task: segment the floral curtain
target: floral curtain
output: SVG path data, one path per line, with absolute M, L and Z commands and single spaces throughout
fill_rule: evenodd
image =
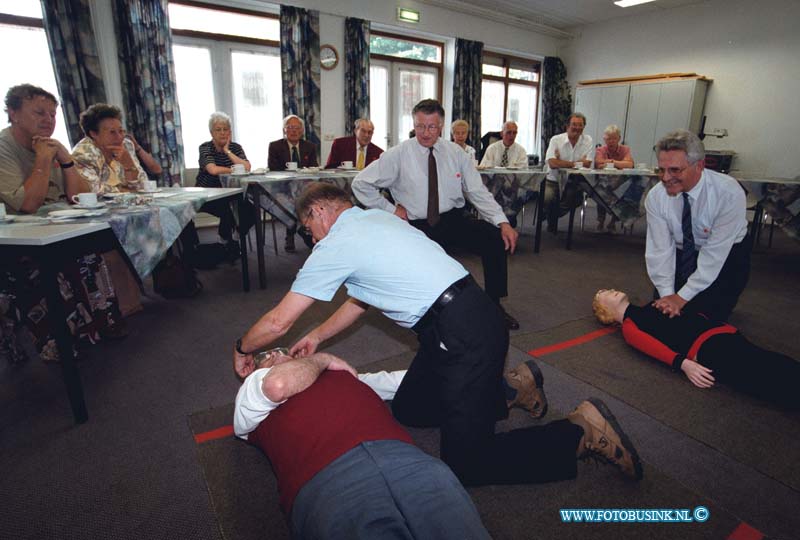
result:
M 114 0 L 114 11 L 123 96 L 126 113 L 127 127 L 142 145 L 149 148 L 164 170 L 164 177 L 160 183 L 173 183 L 180 182 L 183 165 L 183 153 L 180 116 L 178 106 L 171 36 L 168 18 L 168 0 Z
M 319 11 L 280 5 L 280 23 L 281 43 L 280 48 L 283 90 L 283 107 L 284 115 L 295 114 L 304 120 L 306 129 L 305 138 L 316 145 L 319 159 L 320 139 L 320 73 L 319 50 Z
M 454 121 L 460 119 L 466 120 L 471 125 L 467 143 L 480 151 L 481 127 L 480 123 L 481 111 L 482 62 L 483 43 L 457 38 L 456 43 L 455 68 L 454 73 L 452 117 Z
M 58 89 L 66 119 L 68 136 L 71 144 L 74 145 L 84 136 L 78 122 L 80 113 L 92 104 L 107 101 L 92 25 L 89 0 L 41 0 L 44 26 L 56 77 Z
M 347 130 L 351 129 L 357 119 L 369 117 L 370 108 L 369 93 L 369 85 L 370 63 L 369 58 L 370 22 L 362 19 L 347 17 L 345 21 L 345 50 L 344 54 L 345 66 L 345 119 Z
M 546 57 L 543 66 L 543 86 L 542 137 L 542 156 L 546 151 L 551 137 L 564 131 L 567 120 L 572 111 L 572 101 L 570 89 L 567 80 L 566 68 L 560 58 L 554 57 Z

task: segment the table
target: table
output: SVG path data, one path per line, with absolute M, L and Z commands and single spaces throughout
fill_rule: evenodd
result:
M 309 183 L 320 181 L 333 183 L 352 196 L 351 185 L 353 179 L 358 174 L 358 170 L 325 169 L 313 172 L 293 171 L 279 171 L 260 174 L 230 175 L 219 175 L 223 186 L 244 187 L 256 206 L 262 208 L 288 228 L 296 227 L 298 223 L 294 210 L 296 200 Z M 537 170 L 523 169 L 487 169 L 480 172 L 482 180 L 508 217 L 516 216 L 530 197 L 536 193 L 537 185 L 545 179 L 545 173 Z M 257 227 L 257 247 L 260 288 L 266 288 L 266 275 L 263 244 L 263 234 L 260 227 Z
M 571 182 L 577 182 L 592 198 L 620 221 L 623 227 L 630 225 L 636 220 L 645 215 L 644 202 L 647 192 L 660 181 L 658 174 L 652 171 L 643 169 L 571 169 L 558 169 L 559 186 L 562 194 L 566 185 Z M 543 218 L 544 182 L 540 188 L 539 207 L 537 213 L 535 252 L 539 252 L 541 225 Z M 566 249 L 571 249 L 571 245 L 575 208 L 570 210 Z
M 753 207 L 755 211 L 753 222 L 754 243 L 758 243 L 762 221 L 765 213 L 791 237 L 800 242 L 800 177 L 794 179 L 754 176 L 733 173 L 734 177 L 740 182 L 748 193 L 748 208 Z M 771 244 L 772 231 L 770 231 L 770 242 Z
M 241 200 L 242 188 L 174 188 L 161 191 L 166 195 L 146 206 L 127 208 L 118 207 L 101 216 L 71 220 L 61 223 L 52 223 L 44 217 L 50 210 L 67 208 L 66 202 L 44 206 L 36 215 L 18 217 L 14 222 L 0 224 L 0 256 L 12 258 L 28 255 L 38 261 L 44 286 L 51 326 L 61 361 L 62 375 L 73 414 L 76 423 L 85 423 L 88 419 L 81 381 L 73 356 L 73 341 L 66 322 L 66 316 L 59 292 L 57 274 L 70 258 L 74 258 L 83 253 L 102 252 L 116 249 L 124 254 L 124 258 L 141 279 L 149 274 L 202 204 L 207 201 L 222 198 L 235 197 Z M 243 280 L 246 275 L 246 242 L 242 238 Z

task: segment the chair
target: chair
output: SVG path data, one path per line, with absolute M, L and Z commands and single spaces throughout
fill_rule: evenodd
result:
M 477 153 L 477 158 L 479 162 L 482 161 L 484 155 L 489 145 L 502 139 L 501 131 L 491 131 L 483 135 L 480 140 L 481 146 Z

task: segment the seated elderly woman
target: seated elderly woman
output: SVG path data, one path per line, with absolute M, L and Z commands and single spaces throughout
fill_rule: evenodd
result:
M 451 133 L 453 141 L 457 144 L 474 160 L 476 159 L 476 150 L 471 146 L 466 144 L 469 134 L 470 124 L 464 120 L 460 119 L 453 122 L 451 126 Z
M 105 103 L 99 103 L 90 106 L 80 114 L 80 126 L 86 136 L 73 147 L 72 156 L 79 174 L 91 185 L 92 191 L 101 193 L 140 189 L 148 178 L 137 157 L 134 144 L 127 138 L 121 121 L 122 115 L 119 108 Z
M 213 139 L 199 145 L 199 172 L 197 177 L 196 184 L 202 187 L 222 187 L 219 175 L 233 173 L 233 165 L 242 165 L 246 171 L 250 172 L 251 166 L 241 145 L 232 141 L 231 120 L 225 112 L 214 112 L 209 119 L 209 131 Z M 234 217 L 229 201 L 217 200 L 204 204 L 200 210 L 217 216 L 220 220 L 218 231 L 219 236 L 225 241 L 232 256 L 238 253 L 238 248 L 234 242 L 232 234 L 235 226 Z M 246 235 L 253 222 L 254 209 L 248 204 L 242 216 L 243 222 L 239 224 L 240 234 Z
M 719 381 L 757 397 L 791 409 L 800 409 L 800 363 L 785 355 L 764 349 L 751 343 L 734 327 L 726 323 L 712 321 L 699 314 L 686 313 L 670 318 L 651 305 L 641 307 L 631 304 L 626 294 L 615 290 L 599 290 L 593 299 L 593 309 L 596 317 L 603 324 L 621 324 L 623 337 L 629 345 L 666 364 L 676 371 L 682 371 L 693 384 L 700 388 L 709 388 Z
M 609 164 L 618 169 L 631 168 L 635 165 L 629 146 L 619 144 L 621 139 L 621 133 L 618 126 L 612 124 L 605 129 L 603 135 L 604 145 L 597 148 L 595 155 L 595 168 L 604 168 Z M 598 204 L 597 209 L 598 231 L 602 231 L 605 225 L 606 209 L 602 204 Z M 617 219 L 613 214 L 608 226 L 608 231 L 613 233 L 616 229 L 616 225 Z
M 11 126 L 0 132 L 0 198 L 10 213 L 34 213 L 44 204 L 57 202 L 78 193 L 90 191 L 90 186 L 77 172 L 69 153 L 63 145 L 52 137 L 55 127 L 58 103 L 54 95 L 47 91 L 29 84 L 21 84 L 8 89 L 5 104 Z M 39 262 L 29 258 L 2 257 L 0 261 L 0 350 L 6 351 L 13 363 L 25 358 L 24 348 L 14 338 L 14 328 L 23 323 L 33 337 L 38 352 L 44 360 L 58 361 L 58 354 L 47 315 L 47 305 L 43 295 Z M 113 286 L 107 278 L 108 272 L 102 258 L 95 253 L 78 257 L 58 272 L 59 288 L 63 299 L 69 329 L 80 341 L 95 342 L 101 334 L 105 337 L 122 337 L 124 333 Z

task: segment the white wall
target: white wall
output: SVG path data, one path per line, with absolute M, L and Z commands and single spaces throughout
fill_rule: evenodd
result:
M 794 177 L 800 174 L 797 131 L 800 126 L 800 114 L 796 99 L 800 94 L 800 3 L 796 0 L 713 0 L 699 4 L 572 29 L 578 37 L 561 44 L 558 53 L 566 65 L 572 92 L 579 80 L 676 72 L 695 72 L 713 79 L 708 92 L 705 110 L 707 117 L 706 132 L 714 128 L 726 128 L 730 136 L 722 139 L 707 137 L 704 141 L 708 149 L 725 149 L 737 151 L 734 168 L 748 173 L 777 177 Z

